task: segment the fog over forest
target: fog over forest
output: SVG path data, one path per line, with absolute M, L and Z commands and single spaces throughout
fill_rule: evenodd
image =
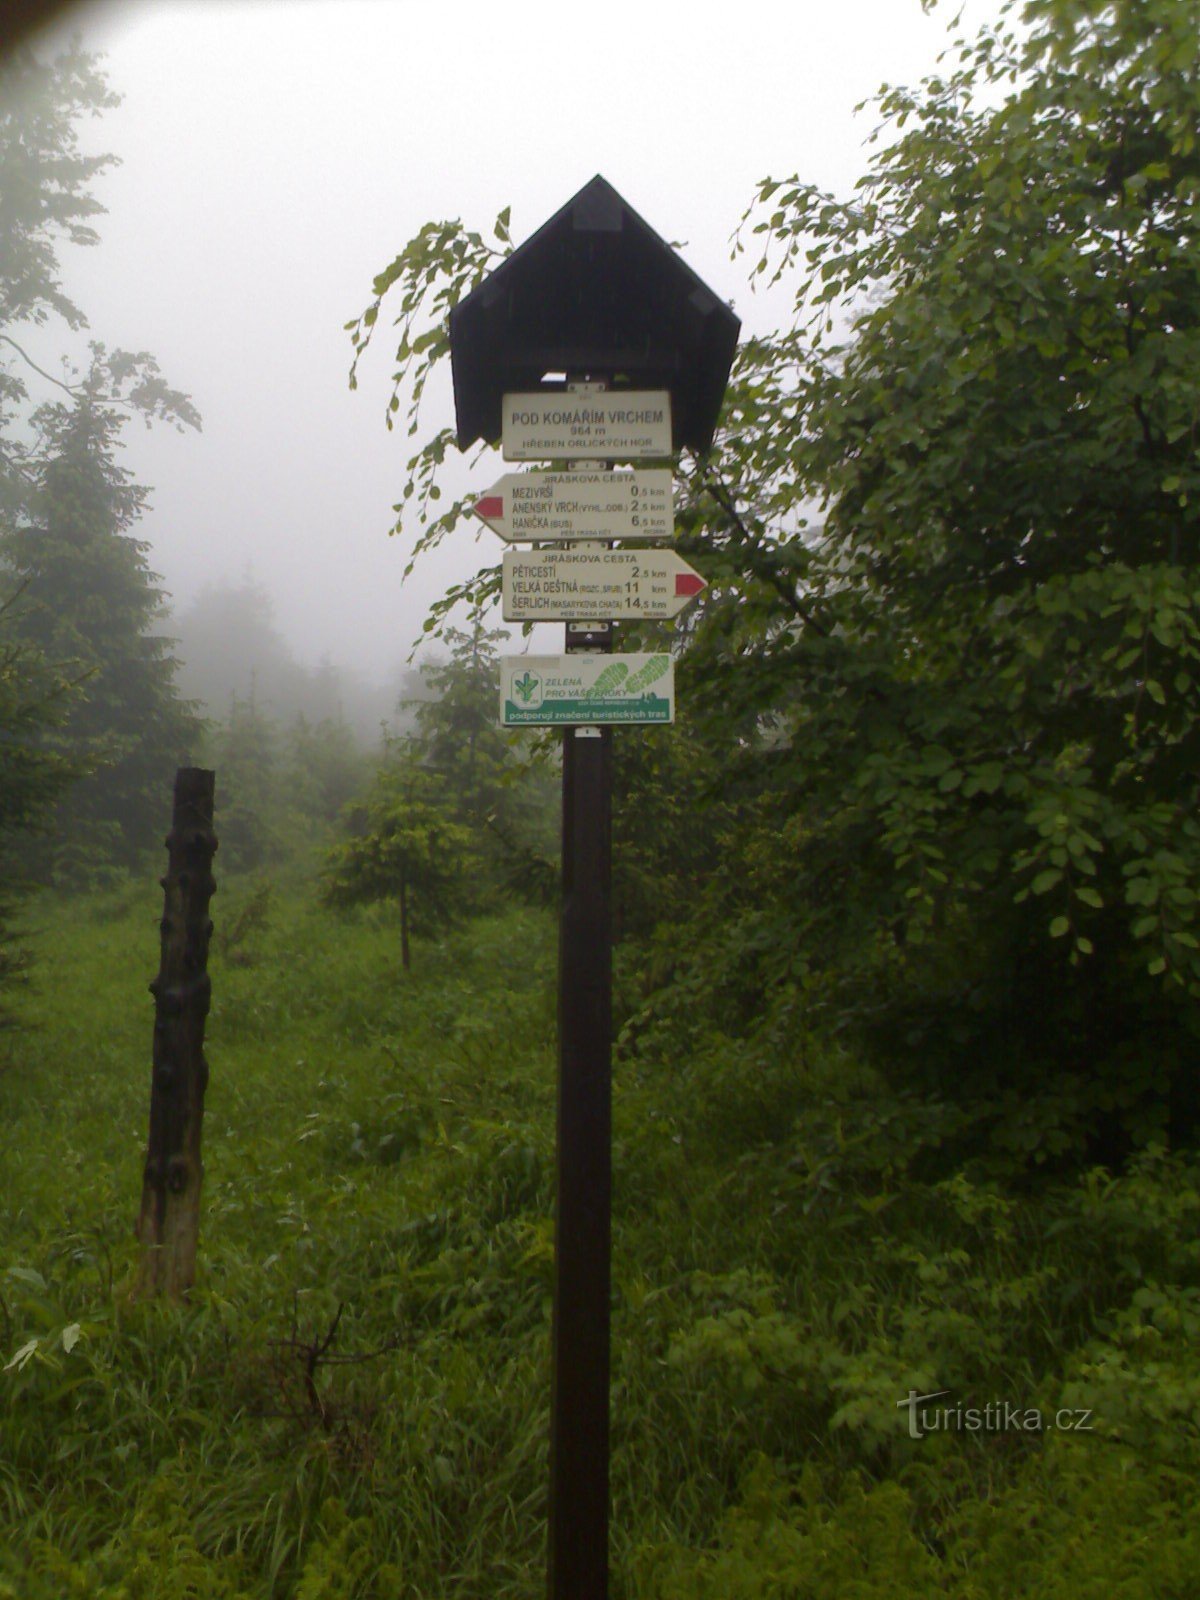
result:
M 363 731 L 389 715 L 431 601 L 500 553 L 491 534 L 467 535 L 400 582 L 418 529 L 387 537 L 411 441 L 384 426 L 394 338 L 384 326 L 350 393 L 347 322 L 368 304 L 372 279 L 428 218 L 457 217 L 482 230 L 510 203 L 517 244 L 599 170 L 739 313 L 747 333 L 788 314 L 785 298 L 747 295 L 745 259 L 730 261 L 730 237 L 760 177 L 798 169 L 831 188 L 851 186 L 874 118 L 853 108 L 886 80 L 917 79 L 944 43 L 944 21 L 895 0 L 854 0 L 832 12 L 763 4 L 744 9 L 733 26 L 725 6 L 696 5 L 682 35 L 671 18 L 620 2 L 605 7 L 606 48 L 595 49 L 594 18 L 566 17 L 557 6 L 465 6 L 450 31 L 442 12 L 406 1 L 277 4 L 142 0 L 73 7 L 37 43 L 49 52 L 74 31 L 101 53 L 118 105 L 80 130 L 85 149 L 120 158 L 96 181 L 98 246 L 62 251 L 64 284 L 90 325 L 72 335 L 57 322 L 28 332 L 28 352 L 52 375 L 85 358 L 87 338 L 155 356 L 167 381 L 194 399 L 203 431 L 127 428 L 121 458 L 151 498 L 137 530 L 174 608 L 166 630 L 180 639 L 184 684 L 220 714 L 231 691 L 321 713 L 334 703 Z M 446 495 L 484 489 L 502 464 L 490 450 L 473 465 L 451 450 L 444 474 Z M 453 420 L 448 380 L 431 383 L 424 421 L 432 429 Z M 718 99 L 720 116 L 679 111 L 679 84 L 693 108 Z M 200 658 L 214 632 L 225 635 L 220 651 Z
M 372 676 L 324 657 L 312 668 L 303 663 L 277 627 L 270 595 L 265 587 L 247 578 L 240 583 L 213 585 L 182 606 L 168 624 L 180 664 L 179 687 L 185 697 L 201 702 L 212 715 L 222 716 L 235 698 L 249 699 L 274 719 L 289 722 L 301 714 L 312 721 L 345 720 L 363 742 L 375 742 L 383 729 L 394 732 L 412 720 L 404 702 L 423 697 L 421 674 L 418 665 L 398 665 L 390 675 Z M 427 663 L 438 657 L 427 650 L 421 659 Z

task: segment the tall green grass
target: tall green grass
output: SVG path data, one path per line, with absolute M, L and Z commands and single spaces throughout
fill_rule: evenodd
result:
M 401 970 L 397 921 L 386 908 L 331 915 L 301 886 L 278 891 L 236 944 L 214 956 L 200 1274 L 183 1308 L 129 1302 L 148 1095 L 158 891 L 133 886 L 42 906 L 34 931 L 37 979 L 0 1059 L 0 1111 L 6 1142 L 0 1225 L 0 1596 L 113 1600 L 540 1596 L 544 1591 L 553 1163 L 555 929 L 550 917 L 513 910 L 415 948 L 412 972 Z M 932 1171 L 937 1109 L 881 1100 L 876 1086 L 835 1054 L 715 1038 L 620 1055 L 615 1089 L 613 1596 L 627 1597 L 1122 1595 L 1190 1595 L 1200 1559 L 1190 1521 L 1197 1462 L 1200 1205 L 1193 1170 L 1163 1153 L 1126 1175 L 1013 1194 L 969 1171 Z M 1093 1408 L 1089 1434 L 908 1435 L 900 1401 L 912 1386 L 971 1402 Z M 213 916 L 231 926 L 261 888 L 223 883 Z

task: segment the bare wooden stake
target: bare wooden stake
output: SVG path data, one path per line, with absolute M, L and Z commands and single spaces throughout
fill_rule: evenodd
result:
M 143 1248 L 136 1293 L 140 1296 L 184 1297 L 194 1281 L 202 1175 L 201 1144 L 203 1109 L 208 1070 L 203 1051 L 204 1028 L 210 1000 L 210 980 L 206 970 L 210 934 L 209 901 L 216 886 L 211 869 L 217 841 L 213 831 L 214 773 L 200 769 L 183 767 L 176 772 L 172 829 L 167 838 L 168 873 L 161 881 L 164 891 L 160 970 L 150 989 L 155 997 L 149 1136 L 144 1168 L 141 1207 L 136 1231 Z

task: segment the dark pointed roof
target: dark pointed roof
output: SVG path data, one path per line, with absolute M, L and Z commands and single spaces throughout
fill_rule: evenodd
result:
M 740 329 L 739 319 L 600 175 L 594 178 L 451 311 L 450 332 L 458 443 L 464 449 L 480 438 L 495 444 L 501 436 L 501 399 L 505 393 L 562 388 L 562 383 L 543 383 L 545 372 L 604 379 L 616 387 L 671 390 L 674 447 L 703 451 L 710 446 Z

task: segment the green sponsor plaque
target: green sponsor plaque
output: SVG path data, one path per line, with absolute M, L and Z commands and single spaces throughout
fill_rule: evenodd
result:
M 500 660 L 500 720 L 503 726 L 662 724 L 675 721 L 673 658 L 667 653 L 593 654 L 579 653 L 557 656 L 518 656 Z

